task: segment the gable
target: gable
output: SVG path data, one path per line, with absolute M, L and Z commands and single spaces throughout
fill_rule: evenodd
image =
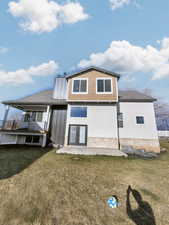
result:
M 117 101 L 118 96 L 117 95 L 117 77 L 110 74 L 104 73 L 104 72 L 93 69 L 91 70 L 86 70 L 86 71 L 82 73 L 76 74 L 76 76 L 72 76 L 68 78 L 68 101 Z M 107 93 L 102 94 L 98 94 L 96 90 L 96 83 L 98 78 L 109 79 L 111 80 L 112 93 L 106 94 Z M 74 80 L 78 80 L 76 79 L 86 79 L 87 81 L 87 93 L 85 94 L 75 94 L 72 92 L 73 84 Z
M 65 77 L 68 79 L 81 75 L 85 73 L 87 73 L 91 71 L 95 71 L 99 72 L 103 74 L 106 74 L 110 76 L 117 77 L 119 80 L 120 76 L 120 75 L 116 73 L 100 68 L 92 66 L 93 67 L 89 67 L 78 71 L 68 75 Z

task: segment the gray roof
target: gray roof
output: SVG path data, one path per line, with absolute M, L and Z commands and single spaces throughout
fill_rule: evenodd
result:
M 1 103 L 8 105 L 67 105 L 67 103 L 66 99 L 54 99 L 53 96 L 53 90 L 51 89 L 52 90 L 48 90 L 42 91 L 41 92 L 16 100 L 8 101 L 4 101 Z M 152 102 L 156 100 L 156 99 L 153 98 L 137 91 L 131 90 L 120 90 L 119 93 L 119 100 L 122 102 Z
M 119 90 L 119 101 L 122 102 L 151 102 L 156 101 L 156 99 L 150 96 L 147 96 L 146 94 L 133 90 Z
M 25 105 L 27 104 L 32 105 L 37 105 L 35 104 L 42 105 L 65 105 L 67 104 L 65 99 L 54 99 L 53 96 L 53 90 L 45 90 L 29 96 L 16 100 L 8 101 L 4 101 L 1 103 L 8 105 L 18 104 Z
M 107 74 L 118 78 L 119 80 L 120 76 L 120 75 L 116 73 L 109 71 L 105 69 L 100 68 L 93 66 L 91 66 L 80 70 L 78 70 L 67 75 L 66 78 L 68 79 L 72 77 L 77 76 L 84 73 L 89 71 L 94 70 Z

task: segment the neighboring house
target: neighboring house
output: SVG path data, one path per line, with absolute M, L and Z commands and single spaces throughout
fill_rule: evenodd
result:
M 31 96 L 14 101 L 6 101 L 2 103 L 8 106 L 0 132 L 1 136 L 1 143 L 32 144 L 45 146 L 50 142 L 61 145 L 68 146 L 81 146 L 107 148 L 114 149 L 118 149 L 124 146 L 132 146 L 138 149 L 144 149 L 148 151 L 160 152 L 160 150 L 153 103 L 155 99 L 144 94 L 134 91 L 118 91 L 118 85 L 119 75 L 96 67 L 91 67 L 63 77 L 56 77 L 55 82 L 54 89 L 38 93 Z M 6 121 L 9 106 L 15 107 L 24 111 L 24 116 L 22 121 Z
M 169 130 L 158 130 L 158 134 L 159 138 L 168 138 L 169 140 Z

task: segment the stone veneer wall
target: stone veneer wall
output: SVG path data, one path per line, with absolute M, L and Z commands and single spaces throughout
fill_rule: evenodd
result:
M 102 138 L 92 137 L 88 137 L 88 139 L 87 146 L 90 147 L 107 148 L 118 149 L 118 139 L 114 138 Z
M 118 139 L 108 138 L 100 138 L 92 137 L 88 137 L 87 140 L 87 147 L 103 148 L 119 149 L 118 148 Z M 68 138 L 66 135 L 65 140 L 65 145 L 63 146 L 69 146 L 68 143 Z
M 160 149 L 159 140 L 157 139 L 128 139 L 122 138 L 124 139 L 120 139 L 120 144 L 121 148 L 124 146 L 131 146 L 137 149 L 143 149 L 149 152 L 153 152 L 160 153 Z

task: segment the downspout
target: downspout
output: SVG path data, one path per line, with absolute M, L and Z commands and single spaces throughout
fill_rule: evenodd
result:
M 117 110 L 117 131 L 118 143 L 118 147 L 119 151 L 121 146 L 120 145 L 120 141 L 119 126 L 119 115 L 120 111 L 119 96 L 118 83 L 118 79 L 116 79 L 116 89 L 117 103 L 116 102 Z
M 118 149 L 120 150 L 121 145 L 120 144 L 120 140 L 119 127 L 119 117 L 120 109 L 119 100 L 116 105 L 117 105 L 117 130 L 118 144 Z

